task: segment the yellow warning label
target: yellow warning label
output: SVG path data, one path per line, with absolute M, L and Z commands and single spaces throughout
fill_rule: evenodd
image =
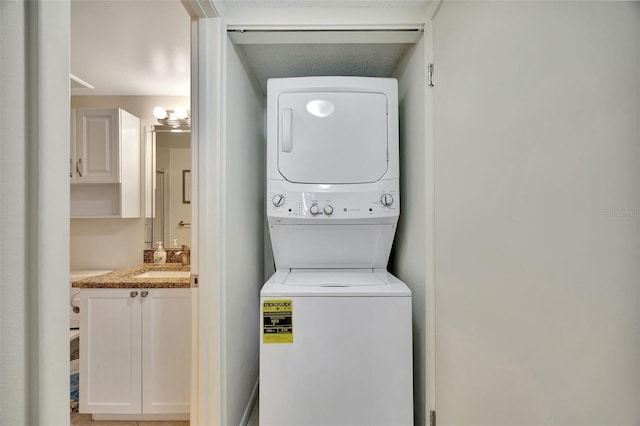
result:
M 263 322 L 263 343 L 293 343 L 293 307 L 292 300 L 268 300 L 263 302 L 262 308 Z

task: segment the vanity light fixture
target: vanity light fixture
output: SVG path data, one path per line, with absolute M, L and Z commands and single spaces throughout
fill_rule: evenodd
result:
M 158 106 L 153 109 L 153 114 L 158 120 L 167 118 L 168 117 L 167 112 L 164 107 Z
M 153 114 L 157 119 L 160 124 L 176 129 L 190 129 L 191 122 L 190 111 L 183 107 L 177 107 L 173 110 L 167 110 L 160 106 L 158 106 L 153 109 Z

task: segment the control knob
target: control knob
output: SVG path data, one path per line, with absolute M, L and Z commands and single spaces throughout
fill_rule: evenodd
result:
M 285 200 L 285 199 L 284 195 L 280 194 L 278 194 L 274 196 L 273 195 L 272 202 L 275 207 L 279 207 L 283 205 Z
M 333 213 L 333 207 L 330 205 L 326 205 L 323 210 L 325 215 L 329 216 L 330 215 Z
M 320 211 L 318 205 L 313 203 L 309 210 L 311 214 L 315 216 L 315 215 L 319 214 Z
M 381 196 L 381 204 L 386 207 L 390 207 L 393 203 L 393 197 L 391 194 L 387 193 L 386 193 Z

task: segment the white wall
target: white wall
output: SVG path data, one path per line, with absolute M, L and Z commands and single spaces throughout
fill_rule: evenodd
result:
M 435 21 L 435 127 L 436 366 L 437 421 L 439 425 L 640 425 L 640 191 L 640 2 L 444 2 Z
M 68 77 L 69 69 L 69 1 L 3 2 L 0 8 L 0 293 L 0 424 L 65 424 L 69 420 L 68 331 L 68 252 L 69 186 L 68 182 L 69 128 Z
M 142 263 L 143 259 L 144 241 L 144 218 L 136 219 L 71 219 L 70 269 L 119 269 Z M 163 106 L 169 109 L 178 106 L 189 106 L 189 97 L 159 96 L 72 96 L 71 101 L 71 108 L 122 108 L 141 119 L 141 144 L 144 150 L 145 127 L 157 124 L 157 120 L 153 116 L 152 111 L 155 106 Z M 141 176 L 141 189 L 144 183 Z M 144 205 L 141 205 L 141 211 L 144 212 Z M 141 158 L 145 158 L 143 152 Z
M 29 245 L 27 233 L 28 225 L 28 184 L 26 179 L 15 179 L 16 175 L 25 177 L 24 171 L 28 165 L 28 125 L 27 114 L 14 115 L 14 111 L 24 111 L 28 108 L 27 83 L 27 57 L 26 4 L 19 2 L 2 4 L 0 12 L 0 93 L 0 186 L 0 272 L 0 424 L 29 424 L 29 342 L 25 337 L 30 328 L 26 321 L 29 304 L 29 296 L 26 288 L 29 278 L 29 262 L 26 255 Z M 10 240 L 11 244 L 3 243 Z
M 138 219 L 71 219 L 70 246 L 70 270 L 94 269 L 113 270 L 141 264 L 143 260 L 143 238 L 144 222 Z
M 401 213 L 389 270 L 407 284 L 412 292 L 412 303 L 414 359 L 414 418 L 417 425 L 425 424 L 425 403 L 426 399 L 425 366 L 426 349 L 425 296 L 426 273 L 425 224 L 429 217 L 424 213 L 425 203 L 425 94 L 424 37 L 407 54 L 394 75 L 399 81 L 400 150 L 400 173 Z
M 239 425 L 248 404 L 250 396 L 258 378 L 259 346 L 259 290 L 264 282 L 263 233 L 264 229 L 265 145 L 263 122 L 263 98 L 248 75 L 234 46 L 227 41 L 226 83 L 226 135 L 224 139 L 222 159 L 220 163 L 224 188 L 221 201 L 223 209 L 222 227 L 224 231 L 221 258 L 224 276 L 221 285 L 223 317 L 222 342 L 222 384 L 223 412 L 222 425 Z

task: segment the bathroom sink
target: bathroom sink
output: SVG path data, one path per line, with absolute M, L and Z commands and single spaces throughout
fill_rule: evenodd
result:
M 133 276 L 133 278 L 190 278 L 190 271 L 147 271 Z

